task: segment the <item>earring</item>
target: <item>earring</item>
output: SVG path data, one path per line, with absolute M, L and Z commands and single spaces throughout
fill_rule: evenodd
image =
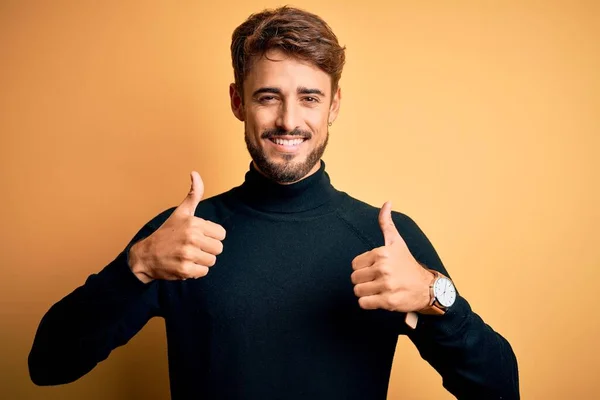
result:
M 332 122 L 329 122 L 328 125 L 329 126 L 331 127 L 332 126 Z

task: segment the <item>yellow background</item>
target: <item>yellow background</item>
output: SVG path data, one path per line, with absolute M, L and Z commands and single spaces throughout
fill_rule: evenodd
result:
M 430 238 L 462 292 L 482 318 L 511 341 L 519 361 L 523 399 L 598 399 L 598 373 L 600 226 L 600 122 L 600 12 L 599 2 L 479 1 L 306 1 L 294 3 L 326 18 L 347 50 L 347 64 L 341 80 L 343 99 L 340 117 L 331 129 L 330 145 L 324 157 L 334 186 L 376 206 L 391 198 L 395 209 L 413 217 Z M 229 112 L 228 85 L 233 79 L 229 50 L 231 31 L 251 13 L 281 3 L 239 0 L 223 2 L 179 1 L 30 1 L 0 1 L 0 207 L 2 226 L 0 233 L 0 394 L 3 399 L 163 399 L 169 397 L 164 324 L 158 318 L 85 377 L 65 387 L 37 388 L 29 381 L 26 360 L 39 321 L 48 308 L 115 257 L 141 225 L 162 210 L 180 202 L 188 190 L 190 169 L 197 169 L 204 178 L 208 197 L 240 184 L 249 163 L 240 122 Z M 449 399 L 437 374 L 420 358 L 408 339 L 400 338 L 390 384 L 389 399 Z

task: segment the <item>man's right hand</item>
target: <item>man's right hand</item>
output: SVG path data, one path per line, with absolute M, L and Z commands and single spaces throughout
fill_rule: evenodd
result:
M 221 241 L 225 239 L 226 231 L 221 225 L 194 216 L 196 207 L 202 199 L 204 192 L 204 187 L 200 175 L 194 170 L 191 174 L 192 183 L 190 191 L 181 204 L 177 207 L 166 221 L 152 234 L 131 247 L 129 255 L 129 265 L 132 271 L 142 282 L 147 283 L 155 279 L 176 280 L 184 280 L 188 278 L 199 278 L 207 275 L 210 267 L 215 266 L 216 258 L 224 249 Z

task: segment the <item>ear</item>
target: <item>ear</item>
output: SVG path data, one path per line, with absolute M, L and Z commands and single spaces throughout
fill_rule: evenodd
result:
M 341 101 L 341 87 L 338 86 L 338 87 L 332 98 L 332 99 L 329 112 L 329 118 L 328 122 L 333 123 L 336 119 L 338 115 L 340 107 Z
M 245 114 L 241 95 L 236 86 L 235 83 L 231 83 L 229 88 L 229 92 L 232 111 L 236 118 L 241 121 L 245 121 Z

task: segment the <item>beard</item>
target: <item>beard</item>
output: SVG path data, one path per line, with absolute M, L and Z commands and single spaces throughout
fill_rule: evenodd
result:
M 245 132 L 245 142 L 252 159 L 260 171 L 270 179 L 278 183 L 285 184 L 293 183 L 298 181 L 305 177 L 322 157 L 328 143 L 329 133 L 327 130 L 325 139 L 323 143 L 317 146 L 309 153 L 304 161 L 294 162 L 296 155 L 290 154 L 282 154 L 283 162 L 276 162 L 269 159 L 262 148 L 258 145 L 253 144 L 249 139 L 249 135 Z M 296 129 L 290 132 L 279 129 L 266 130 L 261 136 L 262 139 L 267 139 L 274 138 L 278 136 L 297 136 L 308 140 L 312 138 L 312 134 L 307 131 L 303 131 Z

